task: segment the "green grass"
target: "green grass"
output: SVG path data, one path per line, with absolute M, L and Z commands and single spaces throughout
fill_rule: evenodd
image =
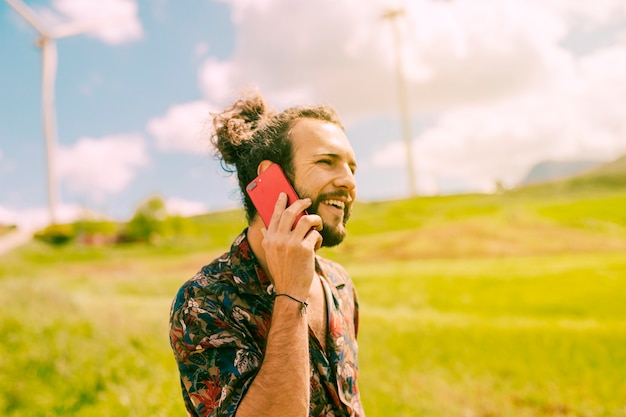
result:
M 624 188 L 578 189 L 567 194 L 550 193 L 535 188 L 498 195 L 473 195 L 425 198 L 358 205 L 350 225 L 350 235 L 344 245 L 322 253 L 344 264 L 357 284 L 361 304 L 360 349 L 360 388 L 368 416 L 494 417 L 499 416 L 626 417 L 626 228 Z M 184 416 L 175 365 L 167 337 L 169 305 L 179 285 L 226 248 L 244 225 L 242 214 L 230 212 L 196 218 L 196 235 L 162 243 L 157 247 L 136 245 L 112 248 L 50 247 L 34 242 L 0 258 L 0 331 L 0 415 L 9 417 L 52 416 Z
M 572 258 L 567 256 L 511 259 L 442 260 L 395 264 L 380 268 L 375 265 L 362 265 L 352 270 L 360 292 L 363 311 L 361 340 L 362 382 L 366 408 L 373 415 L 413 416 L 418 415 L 441 416 L 475 415 L 482 416 L 614 416 L 625 415 L 626 381 L 623 376 L 626 371 L 626 290 L 626 256 L 594 254 Z

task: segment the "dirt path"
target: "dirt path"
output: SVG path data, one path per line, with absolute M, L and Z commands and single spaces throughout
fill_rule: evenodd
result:
M 0 256 L 23 244 L 27 243 L 32 237 L 32 233 L 31 231 L 19 229 L 15 231 L 4 236 L 0 237 Z

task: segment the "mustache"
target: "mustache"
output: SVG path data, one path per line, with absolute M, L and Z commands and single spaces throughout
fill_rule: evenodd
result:
M 318 197 L 314 199 L 312 205 L 308 208 L 309 213 L 313 214 L 317 214 L 319 206 L 323 201 L 331 199 L 342 198 L 346 200 L 347 202 L 344 209 L 343 223 L 344 227 L 351 216 L 351 204 L 353 200 L 349 193 L 341 190 L 331 192 L 325 193 L 318 195 Z
M 344 192 L 344 191 L 339 190 L 337 191 L 321 194 L 320 194 L 316 200 L 319 202 L 326 200 L 338 198 L 342 198 L 347 200 L 348 204 L 352 202 L 352 198 L 348 192 Z

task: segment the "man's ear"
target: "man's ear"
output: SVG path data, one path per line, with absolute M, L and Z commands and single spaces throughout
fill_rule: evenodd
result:
M 257 168 L 257 175 L 261 174 L 264 171 L 272 164 L 273 164 L 273 162 L 269 160 L 264 160 L 260 162 Z

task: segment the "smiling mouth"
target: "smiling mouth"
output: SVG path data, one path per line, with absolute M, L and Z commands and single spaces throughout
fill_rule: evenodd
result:
M 323 204 L 331 206 L 341 210 L 344 210 L 345 208 L 345 202 L 339 200 L 331 199 L 327 199 L 329 200 L 325 200 L 322 202 Z

